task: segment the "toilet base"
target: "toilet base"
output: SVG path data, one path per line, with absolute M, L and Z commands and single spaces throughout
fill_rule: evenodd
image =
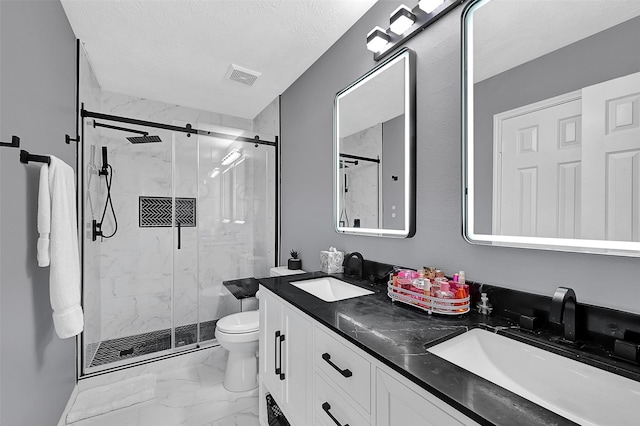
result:
M 257 360 L 254 352 L 243 352 L 233 351 L 229 352 L 223 385 L 226 390 L 232 392 L 242 392 L 254 389 L 258 387 L 257 372 Z

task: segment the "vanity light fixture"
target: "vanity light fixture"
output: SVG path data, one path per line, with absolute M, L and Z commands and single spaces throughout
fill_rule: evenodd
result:
M 465 2 L 467 0 L 419 0 L 418 4 L 412 9 L 402 4 L 390 14 L 390 26 L 387 31 L 382 28 L 377 26 L 367 34 L 367 49 L 374 53 L 374 60 L 378 61 L 386 56 L 398 47 L 402 45 L 457 6 Z
M 386 32 L 385 30 L 378 26 L 375 26 L 367 35 L 367 49 L 373 52 L 380 52 L 386 47 L 390 40 L 390 36 Z
M 416 17 L 407 6 L 401 5 L 395 10 L 391 13 L 390 18 L 390 30 L 397 35 L 401 35 L 407 31 L 416 22 Z
M 444 0 L 420 0 L 418 4 L 418 7 L 426 13 L 431 13 L 436 9 L 442 4 L 444 3 Z
M 223 166 L 229 165 L 236 161 L 241 156 L 241 152 L 237 149 L 234 149 L 224 156 L 221 162 Z

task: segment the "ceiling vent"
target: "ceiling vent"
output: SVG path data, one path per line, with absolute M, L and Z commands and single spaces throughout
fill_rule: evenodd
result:
M 232 64 L 227 74 L 226 78 L 241 83 L 251 86 L 255 83 L 256 79 L 261 76 L 261 73 L 244 68 L 234 64 Z

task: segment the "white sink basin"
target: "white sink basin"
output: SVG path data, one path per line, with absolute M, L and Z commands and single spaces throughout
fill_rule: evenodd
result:
M 374 293 L 368 290 L 331 277 L 322 277 L 320 278 L 289 282 L 294 286 L 315 296 L 325 301 L 330 302 L 336 301 L 372 294 Z
M 564 357 L 482 329 L 474 329 L 427 349 L 432 353 L 560 415 L 582 425 L 639 425 L 637 411 L 640 404 L 640 383 Z

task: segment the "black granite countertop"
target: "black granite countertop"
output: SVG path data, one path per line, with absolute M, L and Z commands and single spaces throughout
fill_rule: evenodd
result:
M 259 287 L 259 281 L 253 277 L 239 279 L 223 281 L 223 285 L 228 289 L 235 298 L 239 300 L 246 298 L 254 297 Z
M 431 315 L 401 303 L 393 303 L 386 294 L 386 285 L 372 285 L 338 274 L 333 276 L 376 292 L 371 295 L 329 303 L 291 285 L 289 281 L 306 279 L 327 274 L 315 272 L 301 275 L 277 277 L 259 279 L 260 284 L 410 380 L 428 391 L 480 424 L 508 426 L 523 425 L 575 425 L 575 423 L 428 352 L 427 348 L 471 328 L 480 327 L 496 330 L 507 330 L 517 327 L 507 319 L 494 316 L 484 316 L 472 311 L 464 315 L 450 317 Z

